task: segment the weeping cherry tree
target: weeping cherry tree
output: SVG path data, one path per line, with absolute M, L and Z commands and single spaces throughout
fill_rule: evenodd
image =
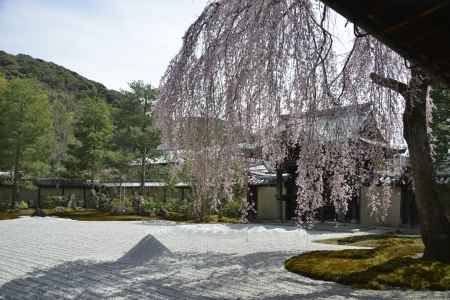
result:
M 332 171 L 327 180 L 335 209 L 345 212 L 350 198 L 362 180 L 348 180 L 348 178 L 361 178 L 361 160 L 381 161 L 384 155 L 382 147 L 362 147 L 346 138 L 345 128 L 362 105 L 369 105 L 386 143 L 394 141 L 403 127 L 411 158 L 423 238 L 426 248 L 424 257 L 450 261 L 450 226 L 437 200 L 434 189 L 429 138 L 429 111 L 428 82 L 420 69 L 409 65 L 398 55 L 373 38 L 354 27 L 355 39 L 345 54 L 336 53 L 334 29 L 337 15 L 317 0 L 213 0 L 186 32 L 182 49 L 171 62 L 162 82 L 160 99 L 157 109 L 164 143 L 182 155 L 189 168 L 196 197 L 196 206 L 199 216 L 207 208 L 213 209 L 231 197 L 235 186 L 246 186 L 246 168 L 245 145 L 256 145 L 264 159 L 280 165 L 288 154 L 288 147 L 295 146 L 301 150 L 297 160 L 297 212 L 300 222 L 311 221 L 314 212 L 324 204 L 323 196 L 325 169 Z M 283 114 L 301 117 L 302 121 L 287 133 L 281 134 L 279 125 Z M 325 129 L 319 114 L 325 110 L 334 110 L 337 124 L 332 128 Z M 387 192 L 373 199 L 372 208 L 385 211 L 390 202 L 390 196 Z

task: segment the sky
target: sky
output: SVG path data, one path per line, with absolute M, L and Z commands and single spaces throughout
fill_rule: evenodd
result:
M 99 82 L 112 89 L 126 89 L 129 82 L 136 80 L 143 80 L 157 87 L 169 63 L 182 46 L 182 37 L 189 26 L 200 15 L 209 0 L 0 0 L 0 50 L 13 54 L 23 53 L 61 65 L 89 79 Z

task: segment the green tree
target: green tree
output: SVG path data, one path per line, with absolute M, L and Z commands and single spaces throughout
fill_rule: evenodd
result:
M 76 98 L 64 92 L 58 92 L 50 90 L 49 93 L 49 98 L 51 106 L 51 110 L 55 132 L 55 146 L 50 158 L 50 171 L 53 176 L 57 176 L 64 175 L 67 171 L 64 167 L 64 162 L 67 158 L 68 145 L 75 143 L 74 133 L 75 119 L 77 109 L 76 108 Z
M 432 130 L 434 139 L 433 143 L 435 146 L 435 157 L 437 161 L 445 161 L 448 159 L 450 143 L 450 95 L 448 89 L 443 88 L 442 86 L 438 86 L 433 89 L 431 95 L 432 96 L 434 105 Z
M 105 165 L 106 161 L 110 154 L 109 144 L 112 136 L 112 122 L 110 109 L 104 99 L 100 98 L 95 98 L 85 97 L 76 122 L 74 132 L 75 142 L 69 145 L 68 150 L 67 157 L 64 163 L 69 177 L 74 177 L 94 180 L 100 171 Z
M 8 84 L 7 80 L 5 79 L 3 74 L 1 72 L 0 74 L 0 94 L 1 94 L 5 91 L 6 91 Z
M 15 79 L 9 82 L 6 86 L 2 78 L 0 84 L 3 90 L 0 94 L 0 146 L 0 167 L 11 171 L 13 175 L 12 180 L 13 186 L 11 207 L 14 207 L 17 201 L 18 192 L 22 182 L 23 174 L 30 176 L 39 176 L 48 172 L 48 159 L 54 145 L 54 134 L 52 118 L 47 94 L 42 90 L 34 80 L 28 79 Z
M 141 184 L 141 192 L 143 195 L 147 168 L 148 164 L 148 159 L 155 157 L 158 153 L 157 148 L 160 143 L 159 132 L 152 125 L 151 106 L 157 95 L 157 91 L 150 86 L 142 81 L 135 81 L 129 84 L 130 91 L 122 91 L 122 97 L 115 105 L 115 130 L 114 143 L 119 154 L 123 166 L 128 166 L 130 161 L 139 161 L 139 177 Z

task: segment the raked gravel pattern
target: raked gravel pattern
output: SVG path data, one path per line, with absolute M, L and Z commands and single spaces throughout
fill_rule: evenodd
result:
M 333 238 L 351 234 L 320 231 L 306 231 L 292 227 L 261 225 L 193 225 L 159 221 L 151 222 L 84 222 L 53 218 L 21 218 L 16 220 L 0 221 L 0 299 L 288 299 L 450 299 L 450 293 L 425 291 L 417 292 L 396 290 L 382 291 L 357 290 L 335 283 L 313 280 L 286 271 L 282 263 L 289 257 L 306 251 L 328 249 L 340 249 L 344 247 L 314 243 L 318 239 Z

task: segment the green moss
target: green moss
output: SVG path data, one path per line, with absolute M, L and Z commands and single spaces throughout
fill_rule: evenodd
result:
M 395 287 L 419 290 L 419 289 L 446 290 L 450 289 L 450 264 L 426 260 L 414 257 L 423 252 L 423 245 L 420 238 L 413 238 L 390 236 L 359 236 L 350 238 L 322 241 L 326 243 L 370 247 L 374 249 L 353 249 L 337 251 L 316 251 L 307 253 L 288 259 L 285 263 L 286 270 L 316 279 L 337 282 L 359 288 L 374 289 L 384 289 L 390 287 Z
M 160 217 L 153 217 L 130 214 L 124 215 L 117 215 L 107 212 L 103 212 L 93 209 L 83 209 L 79 210 L 67 209 L 63 212 L 56 212 L 52 209 L 44 209 L 45 214 L 49 216 L 56 217 L 65 218 L 82 221 L 145 221 L 161 219 Z M 197 223 L 239 223 L 240 219 L 236 217 L 229 217 L 214 215 L 209 215 L 204 218 L 202 222 L 199 222 L 193 218 L 180 213 L 173 212 L 169 212 L 168 217 L 164 219 L 178 222 Z M 0 212 L 0 220 L 5 220 L 14 219 L 23 216 L 30 216 L 34 213 L 34 209 L 29 209 L 27 210 L 21 210 L 5 212 Z
M 16 212 L 0 212 L 0 220 L 6 220 L 15 219 L 19 217 L 20 215 Z
M 58 213 L 54 212 L 48 212 L 49 217 L 50 216 L 63 218 L 67 218 L 75 220 L 84 221 L 145 221 L 157 219 L 153 217 L 142 216 L 138 215 L 116 215 L 108 212 L 104 212 L 98 211 L 94 209 L 84 209 L 82 210 L 66 210 L 63 212 Z
M 0 220 L 9 220 L 18 218 L 22 216 L 30 216 L 34 213 L 34 209 L 26 209 L 22 210 L 15 210 L 0 212 Z
M 230 217 L 218 215 L 207 215 L 201 223 L 240 223 L 240 218 L 236 217 Z
M 240 223 L 240 218 L 236 217 L 230 217 L 215 215 L 208 215 L 204 217 L 201 221 L 197 220 L 195 217 L 191 216 L 187 216 L 183 214 L 174 212 L 169 212 L 169 216 L 166 218 L 169 220 L 180 222 L 195 223 L 205 223 L 209 224 L 226 223 Z

